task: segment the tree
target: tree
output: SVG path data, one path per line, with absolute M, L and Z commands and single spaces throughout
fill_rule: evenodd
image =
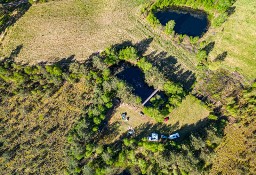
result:
M 130 47 L 126 47 L 126 48 L 119 51 L 119 58 L 123 60 L 127 60 L 134 61 L 138 58 L 137 50 L 133 47 L 129 46 Z
M 207 52 L 204 50 L 200 50 L 197 54 L 196 56 L 199 63 L 203 62 L 201 61 L 206 61 L 207 57 Z
M 148 20 L 151 25 L 155 27 L 155 26 L 160 25 L 160 23 L 158 19 L 156 18 L 152 12 L 150 12 L 147 17 L 146 19 Z
M 166 34 L 170 35 L 174 33 L 175 21 L 173 20 L 171 20 L 166 24 L 165 29 Z
M 140 59 L 137 64 L 139 68 L 141 68 L 145 73 L 145 71 L 149 71 L 152 67 L 152 64 L 146 61 L 145 57 L 144 57 Z

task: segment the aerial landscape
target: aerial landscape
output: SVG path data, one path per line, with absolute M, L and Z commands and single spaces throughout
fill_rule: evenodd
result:
M 0 0 L 0 175 L 30 175 L 34 174 L 59 175 L 199 175 L 254 175 L 256 171 L 256 1 L 249 0 L 70 0 Z

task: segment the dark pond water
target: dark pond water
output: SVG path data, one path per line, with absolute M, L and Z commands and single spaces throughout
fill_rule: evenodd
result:
M 143 72 L 137 67 L 131 66 L 125 66 L 123 70 L 115 75 L 120 79 L 123 80 L 128 84 L 132 86 L 134 90 L 134 94 L 140 97 L 141 97 L 142 101 L 146 100 L 154 91 L 154 88 L 149 86 L 148 85 L 145 81 L 145 77 Z
M 201 36 L 207 31 L 208 25 L 208 21 L 206 13 L 200 12 L 195 12 L 181 9 L 177 10 L 167 9 L 169 10 L 160 11 L 156 12 L 155 15 L 159 20 L 161 24 L 165 26 L 168 21 L 173 20 L 174 20 L 176 24 L 175 23 L 174 31 L 179 34 L 186 34 L 186 35 L 195 37 L 196 36 Z

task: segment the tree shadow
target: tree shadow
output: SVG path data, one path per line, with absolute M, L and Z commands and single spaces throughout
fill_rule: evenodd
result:
M 134 44 L 130 41 L 128 40 L 121 43 L 119 43 L 111 46 L 118 51 L 126 47 L 131 46 L 135 47 L 137 49 L 138 53 L 139 56 L 143 56 L 143 55 L 147 50 L 153 40 L 153 38 L 148 38 L 144 39 L 139 42 Z
M 227 51 L 224 51 L 224 52 L 218 55 L 217 56 L 214 60 L 215 61 L 224 61 L 227 56 L 228 52 L 227 54 Z
M 127 167 L 126 169 L 122 171 L 119 175 L 131 175 L 131 173 Z
M 13 59 L 13 61 L 15 57 L 17 57 L 23 47 L 23 44 L 20 44 L 22 45 L 18 45 L 14 50 L 13 49 L 8 59 Z
M 209 55 L 209 54 L 213 49 L 215 45 L 215 42 L 211 42 L 207 44 L 202 50 L 206 51 L 207 55 Z
M 5 22 L 1 25 L 0 26 L 0 34 L 7 28 L 15 23 L 20 18 L 28 11 L 31 6 L 31 4 L 27 1 L 17 1 L 19 2 L 14 2 L 6 3 L 2 4 L 2 11 L 4 15 L 5 13 L 5 18 L 6 18 Z M 14 14 L 8 17 L 6 17 L 10 14 Z
M 226 11 L 226 12 L 228 15 L 229 16 L 230 16 L 235 12 L 236 6 L 233 6 L 229 7 Z
M 139 42 L 134 45 L 138 51 L 138 54 L 141 56 L 145 53 L 153 40 L 153 38 L 145 38 L 147 39 L 143 39 L 143 40 Z
M 124 41 L 121 43 L 116 44 L 112 45 L 112 48 L 116 49 L 117 51 L 126 48 L 124 47 L 133 46 L 135 45 L 130 41 L 128 40 L 126 41 Z
M 146 56 L 148 61 L 152 63 L 155 67 L 157 67 L 160 72 L 162 72 L 165 77 L 166 78 L 176 83 L 180 83 L 187 92 L 190 92 L 192 89 L 192 87 L 196 79 L 195 75 L 192 71 L 183 69 L 180 64 L 176 64 L 178 63 L 176 58 L 171 56 L 169 56 L 168 57 L 167 52 L 162 52 L 158 53 L 154 51 L 155 52 L 151 52 L 150 54 Z

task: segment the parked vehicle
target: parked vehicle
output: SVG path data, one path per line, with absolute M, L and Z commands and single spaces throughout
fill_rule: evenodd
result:
M 171 139 L 172 140 L 180 137 L 179 133 L 173 133 L 175 134 L 171 134 L 169 137 L 169 139 Z

